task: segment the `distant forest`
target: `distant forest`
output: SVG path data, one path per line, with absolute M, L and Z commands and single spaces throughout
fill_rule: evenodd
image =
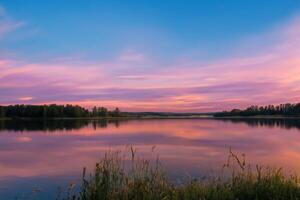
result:
M 0 118 L 73 118 L 96 117 L 121 117 L 125 115 L 117 108 L 111 111 L 106 108 L 102 107 L 94 107 L 91 111 L 82 107 L 75 105 L 60 105 L 53 104 L 49 105 L 18 105 L 0 106 Z
M 214 114 L 214 117 L 219 117 L 238 116 L 260 116 L 258 115 L 264 116 L 268 115 L 272 116 L 276 115 L 285 116 L 300 116 L 300 103 L 294 104 L 286 103 L 288 104 L 282 104 L 274 106 L 275 105 L 261 106 L 251 106 L 244 110 L 236 109 L 230 110 L 232 111 L 225 111 L 217 113 Z

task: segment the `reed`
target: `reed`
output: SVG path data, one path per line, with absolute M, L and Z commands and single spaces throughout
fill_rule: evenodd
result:
M 96 163 L 94 171 L 88 175 L 84 169 L 79 193 L 75 194 L 70 193 L 63 199 L 72 200 L 70 199 L 85 200 L 279 200 L 300 199 L 300 191 L 299 178 L 295 175 L 285 176 L 281 168 L 274 168 L 264 167 L 257 165 L 253 168 L 245 162 L 245 156 L 238 156 L 230 150 L 227 162 L 223 167 L 222 173 L 206 181 L 194 179 L 179 185 L 176 185 L 169 181 L 167 174 L 163 169 L 159 160 L 151 161 L 137 157 L 135 149 L 131 148 L 131 153 L 130 164 L 128 164 L 128 160 L 122 156 L 120 152 L 108 152 L 100 162 Z

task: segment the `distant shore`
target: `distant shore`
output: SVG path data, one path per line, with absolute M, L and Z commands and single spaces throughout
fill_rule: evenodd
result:
M 290 116 L 276 115 L 272 116 L 274 115 L 259 115 L 255 116 L 226 116 L 220 117 L 212 116 L 212 118 L 217 119 L 300 119 L 300 116 Z
M 116 120 L 135 119 L 201 119 L 209 118 L 211 119 L 215 117 L 211 116 L 200 116 L 202 115 L 196 116 L 173 116 L 169 115 L 171 116 L 135 116 L 117 117 L 77 117 L 79 118 L 71 117 L 45 118 L 30 118 L 26 117 L 8 118 L 0 118 L 0 120 Z
M 216 117 L 212 115 L 204 115 L 178 116 L 174 115 L 166 116 L 158 116 L 152 115 L 154 116 L 148 115 L 150 116 L 136 116 L 116 117 L 82 117 L 74 118 L 76 117 L 46 118 L 19 118 L 21 117 L 15 118 L 0 118 L 0 120 L 128 120 L 149 119 L 300 119 L 300 116 L 282 116 L 278 115 L 274 116 L 270 115 L 262 116 L 232 116 Z

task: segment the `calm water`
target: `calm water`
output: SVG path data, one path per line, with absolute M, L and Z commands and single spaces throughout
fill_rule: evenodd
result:
M 155 159 L 158 153 L 163 165 L 174 179 L 179 178 L 179 174 L 201 177 L 214 171 L 218 171 L 225 162 L 230 147 L 239 154 L 245 153 L 248 162 L 283 167 L 290 171 L 300 173 L 300 120 L 283 119 L 263 120 L 220 120 L 198 119 L 170 119 L 166 120 L 141 120 L 119 121 L 85 121 L 81 120 L 73 121 L 69 120 L 49 121 L 0 121 L 0 199 L 12 199 L 19 197 L 30 199 L 34 188 L 41 190 L 33 197 L 45 199 L 53 199 L 59 186 L 65 187 L 69 183 L 79 181 L 82 169 L 86 165 L 90 170 L 106 150 L 121 150 L 126 151 L 126 146 L 133 145 L 142 156 Z

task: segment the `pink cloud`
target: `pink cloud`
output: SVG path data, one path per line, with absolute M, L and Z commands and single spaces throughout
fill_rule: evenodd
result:
M 89 107 L 93 105 L 102 105 L 110 107 L 118 106 L 125 110 L 152 111 L 160 110 L 165 111 L 212 111 L 228 109 L 235 107 L 245 107 L 251 104 L 262 104 L 292 102 L 298 101 L 300 97 L 300 38 L 300 19 L 296 18 L 269 33 L 251 39 L 251 53 L 249 47 L 245 47 L 246 41 L 237 49 L 240 53 L 225 58 L 212 61 L 184 60 L 177 59 L 171 64 L 166 65 L 159 61 L 148 58 L 141 52 L 127 51 L 114 60 L 103 62 L 97 62 L 85 61 L 81 58 L 73 57 L 69 59 L 57 59 L 53 62 L 37 63 L 28 63 L 18 60 L 0 60 L 0 85 L 1 103 L 22 103 L 20 97 L 33 97 L 25 102 L 30 103 L 74 103 Z M 265 41 L 270 41 L 265 47 Z M 254 54 L 253 49 L 258 49 Z
M 18 99 L 18 100 L 23 101 L 29 101 L 35 99 L 32 97 L 21 97 L 19 98 Z

